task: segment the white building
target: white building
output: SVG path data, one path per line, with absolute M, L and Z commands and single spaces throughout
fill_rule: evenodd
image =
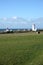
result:
M 8 27 L 5 32 L 8 32 L 9 31 Z
M 32 23 L 32 31 L 36 31 L 37 30 L 34 23 L 33 25 Z

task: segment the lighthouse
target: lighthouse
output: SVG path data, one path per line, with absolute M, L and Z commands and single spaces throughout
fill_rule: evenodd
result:
M 32 31 L 36 31 L 37 30 L 34 23 L 33 25 L 32 23 Z

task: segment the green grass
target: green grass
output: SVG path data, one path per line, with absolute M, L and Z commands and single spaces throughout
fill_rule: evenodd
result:
M 4 34 L 0 35 L 0 65 L 43 65 L 43 34 L 38 34 L 40 35 L 36 34 L 31 35 L 33 34 L 28 35 L 27 33 L 23 34 Z

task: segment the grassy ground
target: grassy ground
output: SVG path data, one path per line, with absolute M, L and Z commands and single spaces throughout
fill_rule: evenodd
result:
M 22 33 L 18 34 L 20 33 L 16 34 L 0 34 L 0 65 L 43 65 L 43 34 L 36 34 Z

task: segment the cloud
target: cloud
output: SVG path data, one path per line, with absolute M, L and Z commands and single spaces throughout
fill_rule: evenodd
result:
M 28 21 L 20 17 L 14 16 L 13 17 L 7 18 L 5 17 L 1 18 L 1 21 L 5 22 L 3 21 L 8 22 L 14 22 L 18 23 L 16 22 L 26 25 Z
M 29 23 L 25 22 L 18 22 L 23 25 L 27 25 Z
M 3 21 L 6 21 L 8 19 L 5 17 L 1 19 L 5 20 Z
M 10 21 L 14 21 L 18 18 L 16 16 L 12 16 L 14 17 L 6 18 L 7 17 L 0 18 L 1 21 L 7 21 L 12 22 Z
M 17 17 L 15 16 L 13 17 L 11 18 L 13 19 L 17 19 Z

